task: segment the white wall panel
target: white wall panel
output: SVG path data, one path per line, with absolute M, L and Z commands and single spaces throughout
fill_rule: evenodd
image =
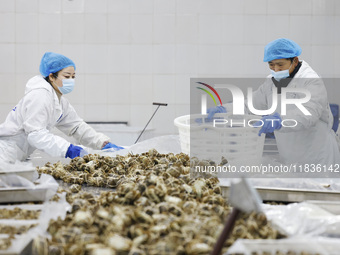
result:
M 176 21 L 176 42 L 179 43 L 197 43 L 198 39 L 198 16 L 196 15 L 178 15 Z
M 221 44 L 222 42 L 224 31 L 223 32 L 224 27 L 223 24 L 224 20 L 224 16 L 222 15 L 200 15 L 199 18 L 199 35 L 198 42 L 201 44 Z
M 15 14 L 13 13 L 0 13 L 0 33 L 1 31 L 0 42 L 3 43 L 14 43 L 15 41 L 16 32 L 15 19 Z
M 246 15 L 249 14 L 266 14 L 267 8 L 267 0 L 255 0 L 257 1 L 251 0 L 244 0 L 244 12 Z M 270 0 L 269 2 L 271 2 Z
M 171 74 L 175 73 L 175 64 L 176 50 L 175 45 L 171 44 L 162 44 L 160 45 L 155 45 L 153 48 L 153 73 L 156 74 Z
M 244 28 L 243 26 L 244 31 L 244 43 L 248 45 L 251 44 L 257 44 L 262 45 L 262 46 L 266 44 L 266 16 L 264 15 L 249 15 L 244 17 Z
M 152 102 L 165 103 L 169 104 L 170 105 L 175 105 L 177 102 L 176 98 L 177 94 L 178 94 L 176 89 L 175 88 L 175 76 L 173 75 L 155 75 L 153 81 L 153 93 Z
M 175 42 L 175 38 L 176 32 L 175 34 L 176 28 L 176 16 L 171 14 L 169 15 L 154 15 L 153 22 L 153 42 L 157 44 L 160 43 L 170 44 Z
M 62 42 L 61 39 L 61 16 L 58 14 L 39 14 L 38 18 L 38 37 L 39 43 L 50 43 L 59 44 Z
M 131 47 L 128 46 L 130 45 L 122 44 L 109 44 L 108 47 L 108 72 L 112 74 L 119 74 L 130 73 L 131 67 Z
M 107 2 L 109 1 L 110 2 L 112 0 L 86 0 L 84 4 L 84 9 L 86 13 L 100 13 L 102 14 L 107 12 L 108 4 Z
M 39 12 L 42 13 L 60 13 L 62 8 L 62 0 L 40 0 L 39 3 Z
M 131 89 L 130 93 L 131 97 L 131 104 L 138 104 L 151 105 L 152 103 L 152 90 L 153 84 L 152 75 L 131 75 Z
M 108 89 L 107 82 L 107 75 L 99 74 L 87 74 L 89 75 L 85 75 L 85 85 L 83 89 L 85 90 L 85 94 L 84 98 L 86 103 L 90 105 L 93 104 L 108 104 L 107 99 L 108 101 L 107 94 Z
M 131 126 L 144 126 L 154 111 L 153 101 L 163 101 L 170 104 L 166 109 L 160 109 L 150 127 L 156 128 L 156 133 L 177 132 L 172 123 L 174 117 L 189 113 L 190 105 L 190 77 L 264 77 L 269 74 L 268 66 L 263 61 L 264 46 L 270 41 L 283 36 L 292 39 L 302 46 L 302 54 L 300 58 L 306 60 L 320 75 L 330 77 L 340 77 L 338 61 L 340 57 L 340 3 L 336 0 L 201 0 L 28 0 L 0 0 L 0 76 L 8 85 L 3 88 L 0 100 L 0 119 L 4 119 L 10 109 L 23 95 L 26 82 L 30 77 L 39 73 L 39 65 L 42 55 L 47 51 L 54 51 L 70 57 L 76 64 L 77 82 L 74 92 L 66 96 L 82 118 L 88 121 L 128 121 Z M 340 93 L 340 87 L 336 87 L 332 89 L 332 96 Z
M 16 87 L 12 85 L 13 83 L 12 84 L 13 75 L 9 74 L 0 74 L 0 92 L 1 90 L 0 96 L 0 100 L 1 104 L 9 104 L 16 101 Z
M 16 38 L 16 42 L 21 43 L 37 43 L 38 41 L 38 14 L 16 14 L 16 18 L 15 22 L 16 26 L 15 29 L 16 35 L 15 33 Z M 61 40 L 57 36 L 56 41 Z
M 126 74 L 111 74 L 113 75 L 108 75 L 108 79 L 107 84 L 108 87 L 106 96 L 108 105 L 120 105 L 122 109 L 128 107 L 131 103 L 132 102 L 131 97 L 131 88 L 130 75 Z M 125 117 L 129 119 L 129 114 Z
M 108 14 L 108 19 L 107 30 L 108 36 L 107 36 L 109 44 L 110 43 L 130 43 L 131 39 L 131 34 L 130 27 L 131 29 L 130 22 L 130 15 L 126 14 Z
M 61 17 L 61 38 L 62 43 L 76 43 L 80 45 L 84 44 L 85 42 L 85 29 L 86 31 L 85 25 L 84 27 L 85 21 L 84 14 L 62 14 Z
M 107 41 L 107 19 L 106 15 L 98 14 L 85 14 L 84 21 L 85 19 L 85 42 L 88 43 L 106 43 Z
M 154 13 L 157 14 L 175 14 L 176 12 L 176 1 L 162 0 L 154 0 Z
M 153 31 L 153 23 L 152 25 L 153 20 L 153 16 L 151 15 L 146 15 L 134 14 L 136 15 L 131 15 L 131 43 L 140 43 L 151 44 L 153 39 L 152 33 Z

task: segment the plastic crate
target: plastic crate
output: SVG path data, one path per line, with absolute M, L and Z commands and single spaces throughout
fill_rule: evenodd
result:
M 265 135 L 258 136 L 259 128 L 251 126 L 262 117 L 259 116 L 249 115 L 214 114 L 215 123 L 206 121 L 207 115 L 197 114 L 192 115 L 187 115 L 179 117 L 174 120 L 174 124 L 178 127 L 181 147 L 182 151 L 188 154 L 192 157 L 197 157 L 200 159 L 206 159 L 213 160 L 218 164 L 221 160 L 222 156 L 226 158 L 230 164 L 236 164 L 257 165 L 261 164 Z

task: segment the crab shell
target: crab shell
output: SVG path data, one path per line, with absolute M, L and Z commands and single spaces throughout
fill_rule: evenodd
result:
M 197 255 L 201 255 L 207 254 L 211 251 L 211 247 L 207 244 L 199 241 L 198 240 L 194 240 L 190 242 L 186 245 L 186 250 L 187 254 Z
M 110 247 L 119 252 L 125 251 L 129 251 L 132 244 L 132 241 L 129 239 L 121 236 L 117 234 L 112 234 L 106 238 L 105 243 Z
M 74 218 L 73 220 L 75 225 L 82 226 L 87 226 L 92 225 L 93 221 L 93 219 L 92 215 L 90 211 L 77 211 L 74 216 Z
M 74 193 L 78 193 L 81 189 L 81 185 L 77 184 L 72 184 L 70 187 L 70 191 Z

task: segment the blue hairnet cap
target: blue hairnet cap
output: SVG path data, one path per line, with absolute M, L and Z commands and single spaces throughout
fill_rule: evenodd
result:
M 279 38 L 269 43 L 265 46 L 264 53 L 264 62 L 268 62 L 277 59 L 290 58 L 298 56 L 301 54 L 302 50 L 300 46 L 292 40 L 284 38 Z
M 57 53 L 50 52 L 46 52 L 42 57 L 39 70 L 43 77 L 47 77 L 50 73 L 54 73 L 59 71 L 67 67 L 72 66 L 76 69 L 76 67 L 73 61 L 65 56 Z

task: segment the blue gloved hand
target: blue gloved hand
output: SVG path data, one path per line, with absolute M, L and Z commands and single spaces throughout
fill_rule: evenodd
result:
M 207 119 L 208 121 L 212 121 L 213 117 L 216 113 L 226 113 L 227 111 L 225 107 L 223 106 L 217 106 L 215 107 L 214 107 L 207 109 L 208 116 Z
M 215 106 L 217 107 L 213 107 L 208 109 L 207 110 L 208 117 L 204 119 L 206 123 L 207 122 L 211 122 L 213 121 L 213 117 L 215 113 L 226 113 L 227 111 L 225 107 L 223 106 Z M 195 119 L 195 122 L 201 124 L 203 123 L 202 118 L 199 118 Z
M 279 114 L 277 113 L 275 113 L 272 115 L 265 116 L 261 119 L 263 122 L 263 125 L 258 134 L 259 136 L 263 133 L 271 133 L 275 131 L 273 130 L 277 130 L 281 128 L 282 126 L 281 124 L 282 120 Z M 259 121 L 254 124 L 254 127 L 258 127 L 262 125 L 262 122 L 260 121 Z
M 67 158 L 68 157 L 72 159 L 76 157 L 81 157 L 87 154 L 87 152 L 82 148 L 78 146 L 76 146 L 72 144 L 71 143 L 66 153 L 65 158 Z
M 213 116 L 214 118 L 215 113 L 226 113 L 227 111 L 227 110 L 224 106 L 220 105 L 218 106 L 209 108 L 207 111 L 208 115 L 207 119 L 209 120 L 207 121 L 212 121 Z
M 111 149 L 110 151 L 117 151 L 125 148 L 121 147 L 109 142 L 109 143 L 106 144 L 102 149 L 102 150 Z

